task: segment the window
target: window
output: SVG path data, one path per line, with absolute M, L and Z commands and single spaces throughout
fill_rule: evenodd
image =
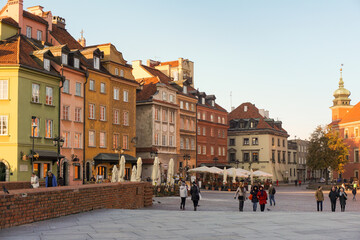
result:
M 189 103 L 187 102 L 185 102 L 185 109 L 188 110 L 189 110 Z
M 114 133 L 113 136 L 113 149 L 117 149 L 119 146 L 120 135 L 116 133 Z
M 155 133 L 154 138 L 154 145 L 159 145 L 159 134 L 157 133 Z
M 120 77 L 124 77 L 124 71 L 122 70 L 120 70 Z
M 180 101 L 180 109 L 183 109 L 183 101 Z
M 40 135 L 39 136 L 40 130 L 40 119 L 38 118 L 34 118 L 36 119 L 32 119 L 31 132 L 31 136 L 34 137 L 39 137 Z M 34 130 L 33 124 L 35 123 L 37 127 Z
M 78 58 L 74 58 L 74 67 L 76 68 L 80 68 L 80 62 Z
M 206 155 L 206 146 L 203 146 L 203 155 Z
M 201 104 L 203 104 L 204 106 L 205 102 L 205 98 L 201 98 Z
M 170 136 L 169 139 L 169 146 L 172 147 L 174 146 L 174 141 L 175 143 L 174 138 L 174 136 Z
M 26 37 L 31 38 L 32 36 L 32 28 L 28 26 L 26 28 Z
M 252 138 L 252 145 L 258 145 L 258 138 Z
M 250 159 L 250 154 L 248 153 L 243 153 L 243 160 L 244 162 L 248 162 Z
M 162 99 L 163 101 L 167 101 L 167 93 L 166 92 L 162 92 Z
M 115 75 L 117 75 L 118 77 L 119 73 L 119 69 L 117 68 L 115 68 Z
M 113 119 L 113 123 L 116 124 L 120 124 L 120 111 L 116 109 L 114 110 Z
M 81 83 L 77 82 L 76 85 L 76 91 L 75 95 L 77 96 L 81 96 L 82 95 L 81 92 Z
M 32 102 L 37 103 L 41 102 L 40 101 L 40 85 L 38 84 L 32 84 Z
M 285 140 L 283 138 L 283 147 L 285 147 Z
M 354 151 L 354 162 L 359 162 L 359 150 L 358 149 Z
M 292 162 L 291 161 L 291 152 L 288 152 L 288 163 Z
M 181 116 L 180 121 L 180 129 L 184 129 L 185 128 L 184 124 L 185 126 L 184 121 L 184 120 Z
M 63 84 L 63 91 L 64 93 L 68 93 L 69 95 L 70 91 L 69 80 L 65 80 Z
M 290 168 L 290 176 L 292 176 L 292 168 Z
M 75 165 L 74 168 L 74 179 L 80 179 L 80 165 Z
M 225 147 L 222 148 L 223 154 L 224 157 L 226 155 L 225 151 Z
M 174 111 L 170 111 L 170 123 L 174 123 L 175 118 Z
M 235 146 L 235 139 L 229 139 L 229 146 Z
M 203 136 L 207 135 L 206 134 L 206 129 L 207 128 L 203 127 Z
M 214 129 L 212 128 L 211 127 L 210 132 L 211 137 L 214 137 Z
M 281 159 L 280 160 L 281 151 L 278 151 L 278 163 L 280 163 Z
M 348 129 L 345 129 L 344 134 L 344 138 L 347 139 L 348 137 Z
M 286 152 L 284 150 L 282 153 L 282 162 L 286 162 L 285 161 Z
M 257 152 L 253 152 L 252 155 L 252 161 L 257 161 L 255 162 L 259 161 L 258 154 Z
M 119 88 L 114 88 L 113 95 L 113 99 L 115 100 L 119 100 L 119 90 L 120 92 Z
M 159 115 L 160 110 L 157 108 L 155 108 L 155 120 L 160 121 L 160 113 Z
M 204 120 L 206 120 L 206 113 L 203 113 L 202 118 Z
M 99 144 L 100 148 L 105 148 L 106 146 L 106 133 L 104 132 L 100 132 L 100 146 Z
M 44 59 L 44 68 L 45 70 L 50 71 L 50 60 L 45 58 Z
M 278 139 L 278 145 L 280 148 L 280 139 Z
M 68 55 L 64 53 L 62 53 L 61 58 L 62 60 L 62 64 L 67 65 L 68 63 Z
M 63 137 L 64 141 L 63 148 L 70 148 L 71 144 L 70 143 L 71 138 L 70 140 L 70 132 L 63 132 Z
M 218 147 L 218 155 L 221 156 L 222 154 L 221 147 Z
M 167 140 L 167 136 L 166 135 L 162 135 L 162 145 L 165 146 L 167 145 L 167 141 L 165 140 Z
M 222 137 L 225 138 L 225 130 L 223 130 L 222 133 Z
M 169 101 L 173 103 L 174 101 L 174 95 L 170 94 L 169 97 Z
M 128 138 L 128 135 L 123 135 L 123 145 L 122 145 L 124 149 L 129 149 L 128 140 L 129 136 Z
M 8 135 L 8 116 L 4 115 L 0 115 L 0 136 L 3 136 Z
M 89 90 L 94 91 L 95 91 L 95 81 L 94 80 L 90 80 L 89 83 Z
M 168 120 L 167 110 L 164 110 L 163 108 L 162 113 L 162 120 L 163 122 L 167 122 Z
M 226 118 L 222 117 L 222 124 L 225 124 L 225 119 Z
M 47 173 L 47 172 L 51 170 L 50 165 L 49 163 L 44 163 L 42 164 L 43 168 L 42 170 L 43 172 L 43 177 L 45 180 Z
M 100 91 L 101 93 L 105 93 L 106 89 L 106 87 L 105 83 L 100 83 Z
M 272 153 L 272 162 L 275 162 L 275 150 L 273 150 Z
M 198 149 L 197 153 L 200 154 L 201 154 L 201 147 L 202 146 L 198 145 L 198 148 L 197 151 Z
M 129 97 L 129 92 L 126 90 L 124 90 L 123 93 L 123 100 L 124 102 L 128 102 L 129 100 L 128 101 Z
M 186 150 L 190 150 L 190 145 L 189 140 L 187 137 L 185 140 L 186 148 Z
M 94 68 L 98 70 L 100 69 L 100 58 L 98 57 L 94 57 Z
M 100 121 L 106 121 L 106 107 L 104 106 L 100 106 Z
M 8 98 L 8 80 L 0 80 L 0 100 L 7 100 Z
M 129 126 L 129 112 L 128 111 L 124 111 L 123 114 L 123 122 L 124 126 Z
M 182 138 L 180 138 L 180 149 L 184 149 L 184 139 Z
M 95 119 L 95 104 L 89 104 L 89 119 Z
M 218 133 L 218 138 L 221 138 L 221 130 L 219 128 Z
M 195 150 L 195 140 L 193 139 L 191 139 L 191 150 Z
M 354 129 L 354 137 L 359 137 L 359 129 L 357 128 Z M 1 96 L 0 96 L 0 99 L 1 99 Z M 0 85 L 0 86 L 2 86 Z M 0 81 L 1 82 L 1 81 Z M 1 83 L 0 84 L 1 84 Z M 1 87 L 0 88 L 1 88 Z M 0 93 L 1 94 L 1 93 Z
M 197 134 L 200 135 L 201 135 L 201 129 L 202 128 L 198 127 Z
M 81 116 L 82 108 L 75 108 L 75 121 L 77 122 L 81 122 Z
M 46 104 L 49 105 L 53 105 L 53 88 L 49 87 L 46 87 Z
M 214 155 L 214 148 L 215 147 L 211 146 L 211 155 Z
M 53 121 L 51 120 L 46 120 L 46 127 L 45 125 L 46 130 L 45 134 L 45 138 L 52 138 L 53 132 Z
M 221 123 L 221 119 L 219 115 L 218 118 L 218 123 Z
M 273 137 L 272 139 L 272 146 L 276 145 L 275 144 L 275 141 Z
M 96 146 L 95 142 L 96 144 L 95 139 L 95 131 L 91 130 L 89 130 L 89 147 L 94 147 Z
M 230 162 L 235 162 L 236 160 L 236 154 L 234 153 L 230 153 L 229 158 Z
M 244 138 L 243 143 L 243 145 L 249 145 L 249 138 Z
M 197 114 L 197 118 L 200 119 L 201 119 L 201 113 L 199 111 Z
M 74 148 L 80 149 L 81 147 L 81 133 L 75 133 L 74 136 Z
M 214 122 L 214 117 L 212 113 L 210 116 L 210 121 L 213 122 Z
M 70 117 L 70 106 L 64 105 L 63 108 L 63 120 L 70 120 L 69 115 Z

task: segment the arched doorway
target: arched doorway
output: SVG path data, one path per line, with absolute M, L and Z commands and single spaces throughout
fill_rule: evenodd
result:
M 0 162 L 0 181 L 6 181 L 6 165 L 2 162 Z
M 91 172 L 90 162 L 87 162 L 86 165 L 86 181 L 90 181 L 90 170 Z
M 68 185 L 68 162 L 65 161 L 63 164 L 63 180 L 64 186 Z

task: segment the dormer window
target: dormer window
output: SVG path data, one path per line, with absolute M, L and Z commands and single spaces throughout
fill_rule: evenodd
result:
M 248 108 L 248 106 L 244 106 L 244 112 L 247 112 Z
M 124 71 L 122 70 L 120 70 L 120 77 L 124 77 Z
M 80 68 L 80 60 L 78 58 L 74 58 L 74 67 L 76 68 Z
M 67 65 L 68 63 L 68 55 L 63 53 L 62 54 L 62 64 Z
M 31 38 L 32 36 L 32 28 L 28 26 L 26 28 L 26 37 Z
M 186 94 L 187 94 L 187 86 L 183 86 L 183 93 Z
M 45 58 L 44 59 L 44 68 L 45 70 L 50 71 L 50 60 Z
M 115 75 L 117 75 L 118 77 L 119 73 L 119 69 L 117 68 L 115 68 Z
M 215 101 L 213 100 L 212 99 L 211 104 L 214 108 L 215 106 Z
M 100 58 L 98 57 L 94 57 L 94 68 L 99 70 L 100 68 Z
M 201 98 L 201 104 L 205 104 L 205 98 Z
M 38 30 L 37 31 L 37 40 L 42 41 L 42 31 Z

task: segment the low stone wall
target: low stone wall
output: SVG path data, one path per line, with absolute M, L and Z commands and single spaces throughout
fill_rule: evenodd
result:
M 46 188 L 10 190 L 10 194 L 6 194 L 1 191 L 0 196 L 0 229 L 47 219 L 88 211 L 95 209 L 107 208 L 130 209 L 136 209 L 152 205 L 152 197 L 153 193 L 151 184 L 142 182 L 139 183 L 128 182 L 124 183 L 110 183 L 86 185 Z
M 5 188 L 9 190 L 23 189 L 27 189 L 31 188 L 31 186 L 30 181 L 26 182 L 0 182 L 0 190 L 2 190 L 3 186 L 7 187 Z M 44 181 L 40 181 L 40 186 L 45 186 L 45 182 Z

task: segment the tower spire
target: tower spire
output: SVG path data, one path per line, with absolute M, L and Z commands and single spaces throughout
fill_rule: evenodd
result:
M 341 64 L 340 73 L 339 88 L 344 88 L 344 82 L 342 76 L 342 70 L 343 64 Z

